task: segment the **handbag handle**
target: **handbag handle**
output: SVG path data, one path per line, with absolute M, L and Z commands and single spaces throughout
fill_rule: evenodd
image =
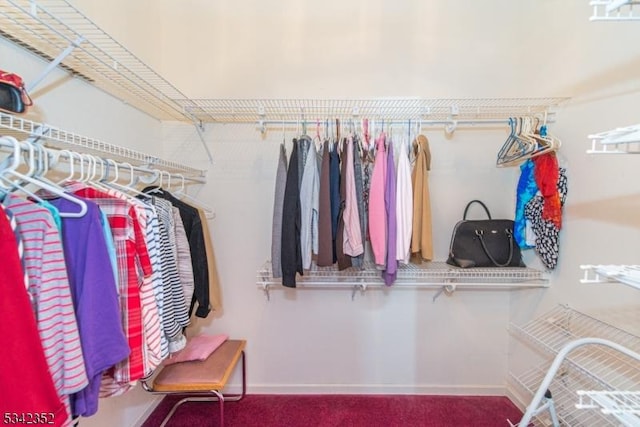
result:
M 479 203 L 484 209 L 489 219 L 492 219 L 491 215 L 487 207 L 484 203 L 479 200 L 472 200 L 466 205 L 463 216 L 463 220 L 466 220 L 467 214 L 470 207 L 473 203 Z
M 480 241 L 482 247 L 484 251 L 487 256 L 495 266 L 500 267 L 504 267 L 508 266 L 511 262 L 513 257 L 513 238 L 511 230 L 507 229 L 506 228 L 505 232 L 509 238 L 509 255 L 508 259 L 504 264 L 498 263 L 495 259 L 491 254 L 486 246 L 483 238 L 483 234 L 484 234 L 482 230 L 475 230 L 475 233 L 478 237 Z

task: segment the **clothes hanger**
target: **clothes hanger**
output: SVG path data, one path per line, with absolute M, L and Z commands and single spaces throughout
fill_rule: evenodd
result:
M 527 118 L 519 117 L 521 118 L 510 118 L 509 121 L 511 131 L 505 142 L 499 151 L 496 162 L 496 166 L 500 167 L 513 166 L 518 164 L 525 160 L 532 153 L 538 148 L 538 142 L 526 136 L 526 129 L 523 133 L 523 129 L 530 125 Z
M 12 176 L 35 186 L 41 188 L 54 195 L 62 198 L 71 202 L 79 207 L 80 212 L 59 213 L 61 217 L 72 218 L 78 218 L 84 216 L 87 211 L 87 206 L 85 202 L 60 189 L 59 187 L 51 185 L 43 181 L 40 181 L 17 171 L 20 161 L 21 144 L 14 137 L 8 136 L 0 137 L 0 139 L 13 144 L 14 154 L 13 152 L 14 160 L 10 167 L 0 171 L 0 178 L 8 179 L 7 175 Z M 28 194 L 30 192 L 25 189 L 23 185 L 17 185 L 15 189 L 19 189 Z M 34 198 L 41 200 L 37 197 Z
M 176 191 L 171 193 L 180 200 L 187 201 L 195 207 L 203 210 L 207 219 L 214 219 L 216 215 L 213 209 L 205 205 L 200 201 L 189 195 L 185 191 L 185 179 L 184 175 L 180 174 L 174 175 L 181 180 L 180 188 Z

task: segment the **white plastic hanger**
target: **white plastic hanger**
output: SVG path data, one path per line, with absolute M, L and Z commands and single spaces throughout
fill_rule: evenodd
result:
M 14 138 L 10 136 L 2 136 L 1 140 L 11 143 L 13 147 L 13 160 L 12 165 L 0 172 L 0 177 L 8 180 L 9 177 L 13 177 L 43 189 L 55 195 L 71 202 L 78 206 L 81 211 L 73 213 L 60 213 L 60 217 L 73 218 L 78 218 L 84 216 L 87 211 L 87 206 L 85 202 L 77 198 L 66 192 L 59 187 L 47 183 L 23 174 L 17 171 L 20 163 L 21 144 Z M 34 195 L 25 189 L 23 185 L 14 182 L 15 189 L 19 189 L 33 197 Z
M 172 193 L 175 197 L 183 201 L 187 201 L 195 207 L 200 209 L 204 211 L 207 219 L 214 219 L 216 215 L 213 209 L 205 205 L 200 201 L 186 194 L 185 189 L 185 180 L 184 176 L 180 174 L 176 174 L 177 177 L 181 178 L 181 186 L 179 189 Z

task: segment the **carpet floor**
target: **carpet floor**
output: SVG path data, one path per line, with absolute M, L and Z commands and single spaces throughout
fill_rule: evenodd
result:
M 515 423 L 521 418 L 522 413 L 507 397 L 477 396 L 393 395 L 388 396 L 374 395 L 248 395 L 240 402 L 228 402 L 224 404 L 225 427 L 299 427 L 361 427 L 421 426 L 428 427 L 495 427 L 508 426 L 507 418 Z M 219 420 L 217 403 L 209 402 L 184 403 L 175 413 L 166 427 L 194 427 L 219 426 Z M 142 427 L 158 427 L 179 397 L 166 397 L 145 422 Z

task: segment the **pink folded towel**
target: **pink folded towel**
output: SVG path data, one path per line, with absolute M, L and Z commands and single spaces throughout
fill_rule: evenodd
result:
M 228 335 L 224 334 L 219 334 L 217 335 L 199 335 L 189 339 L 184 349 L 183 349 L 173 354 L 163 362 L 165 366 L 181 362 L 200 360 L 201 361 L 205 360 L 221 345 L 228 339 Z

